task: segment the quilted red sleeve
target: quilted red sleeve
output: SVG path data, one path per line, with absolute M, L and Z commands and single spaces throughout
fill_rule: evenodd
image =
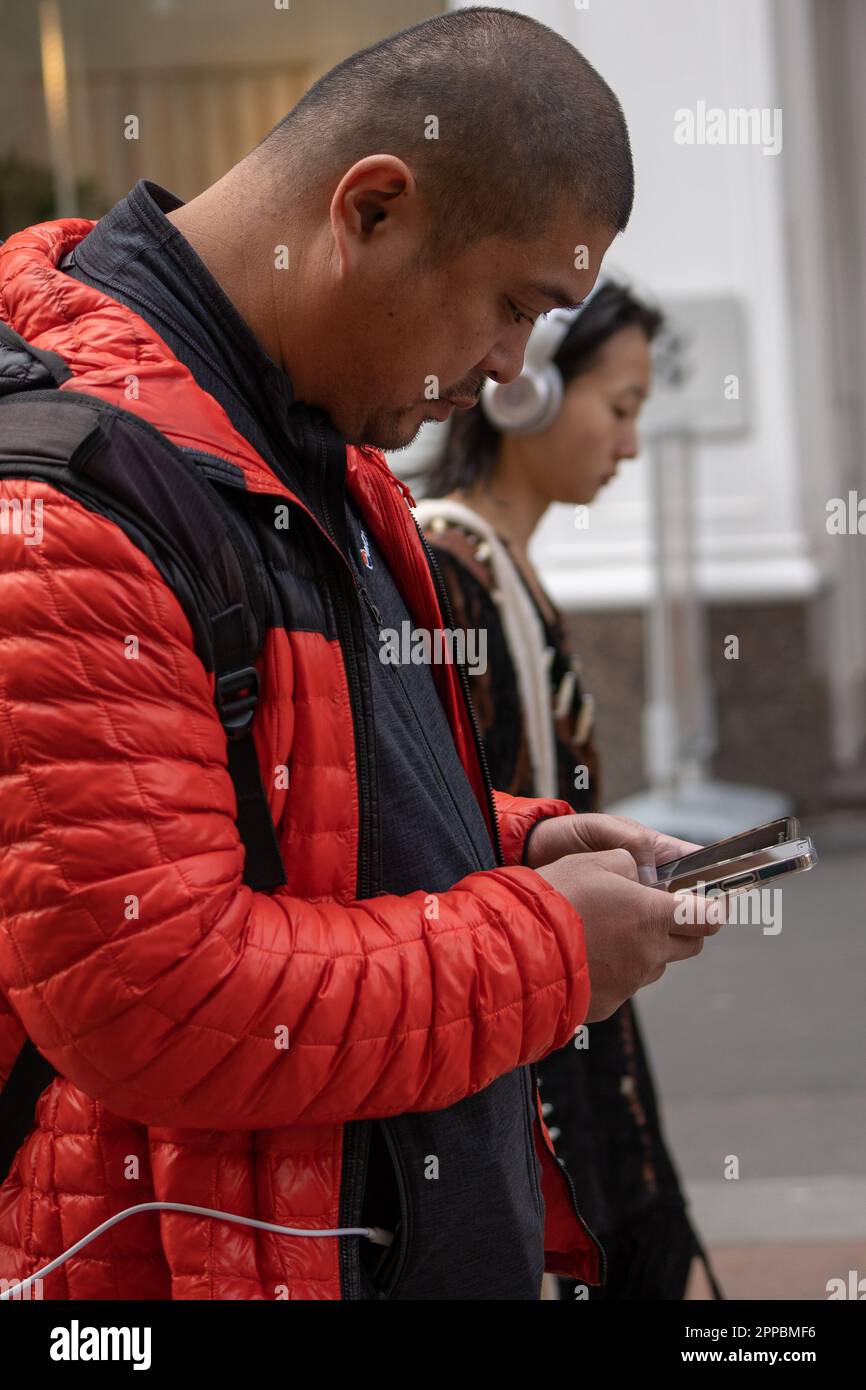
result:
M 494 796 L 499 824 L 504 859 L 506 864 L 518 864 L 522 862 L 526 839 L 531 829 L 542 820 L 556 816 L 574 814 L 574 808 L 564 800 L 518 797 L 496 790 Z
M 587 1012 L 589 993 L 582 922 L 568 902 L 532 870 L 517 865 L 469 875 L 446 894 L 387 896 L 347 903 L 254 893 L 241 882 L 243 851 L 234 821 L 234 791 L 225 764 L 225 741 L 183 611 L 146 557 L 111 523 L 36 483 L 15 483 L 15 493 L 45 497 L 42 544 L 6 533 L 0 543 L 0 990 L 38 1047 L 63 1075 L 116 1113 L 148 1124 L 227 1129 L 345 1121 L 447 1106 L 566 1043 Z M 506 810 L 507 836 L 515 841 L 528 814 L 518 807 Z M 138 658 L 127 658 L 129 636 L 138 640 Z

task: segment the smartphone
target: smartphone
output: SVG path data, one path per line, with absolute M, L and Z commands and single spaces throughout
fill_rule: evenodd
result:
M 784 817 L 743 832 L 658 866 L 656 883 L 652 885 L 665 891 L 701 893 L 707 896 L 745 891 L 773 881 L 785 875 L 810 869 L 817 863 L 817 853 L 810 838 L 802 835 L 797 817 Z

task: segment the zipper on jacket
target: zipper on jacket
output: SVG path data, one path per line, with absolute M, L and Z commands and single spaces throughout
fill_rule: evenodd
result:
M 348 683 L 355 738 L 359 808 L 358 849 L 356 894 L 359 899 L 370 897 L 379 884 L 373 884 L 372 857 L 375 822 L 375 771 L 372 734 L 372 710 L 367 709 L 360 653 L 366 654 L 360 615 L 351 603 L 360 595 L 372 602 L 356 579 L 337 539 L 328 501 L 327 441 L 321 422 L 314 421 L 319 450 L 322 512 L 329 538 L 343 561 L 334 592 L 334 608 L 338 634 Z M 343 1138 L 339 1209 L 339 1226 L 359 1225 L 368 1153 L 371 1121 L 348 1121 L 343 1126 Z M 338 1256 L 342 1294 L 347 1301 L 361 1298 L 359 1237 L 338 1237 Z M 350 581 L 355 590 L 354 597 L 347 586 Z
M 371 597 L 367 589 L 360 581 L 356 580 L 356 587 L 368 610 L 377 626 L 381 631 L 384 627 L 384 621 L 380 612 Z
M 342 1227 L 360 1225 L 361 1204 L 359 1200 L 355 1211 L 354 1190 L 358 1187 L 358 1198 L 362 1196 L 361 1182 L 366 1173 L 369 1133 L 368 1127 L 370 1122 L 356 1122 L 350 1121 L 343 1124 L 343 1135 L 338 1225 Z M 348 1237 L 342 1236 L 337 1238 L 341 1293 L 345 1301 L 358 1301 L 361 1297 L 359 1242 L 364 1237 Z M 353 1243 L 350 1250 L 349 1242 Z
M 541 1165 L 536 1153 L 534 1138 L 537 1109 L 533 1102 L 533 1096 L 535 1092 L 535 1081 L 531 1065 L 525 1065 L 520 1068 L 522 1087 L 525 1099 L 525 1131 L 528 1144 L 528 1164 L 530 1180 L 537 1212 L 542 1221 L 544 1217 L 543 1197 L 538 1171 Z
M 573 1182 L 564 1162 L 559 1158 L 548 1139 L 538 1117 L 538 1107 L 537 1105 L 535 1120 L 539 1125 L 542 1141 L 562 1174 L 573 1209 L 582 1227 L 593 1242 L 599 1254 L 601 1278 L 598 1287 L 603 1287 L 607 1280 L 607 1260 L 605 1251 L 599 1239 L 585 1221 L 580 1211 Z M 537 1099 L 541 1099 L 538 1084 L 537 1063 L 530 1063 L 530 1070 Z
M 353 613 L 347 592 L 345 574 L 341 574 L 335 594 L 335 609 L 339 615 L 338 634 L 345 664 L 355 725 L 359 804 L 360 808 L 357 879 L 357 897 L 364 898 L 371 896 L 373 891 L 371 861 L 375 803 L 374 761 L 372 735 L 372 711 L 365 708 L 364 688 L 359 653 L 366 651 L 357 611 Z M 321 423 L 315 423 L 319 443 L 322 478 L 321 498 L 323 514 L 329 537 L 341 555 L 356 596 L 362 595 L 372 607 L 372 602 L 355 577 L 339 546 L 329 508 L 327 492 L 327 443 Z

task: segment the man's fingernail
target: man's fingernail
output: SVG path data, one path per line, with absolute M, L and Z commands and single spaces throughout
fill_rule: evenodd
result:
M 656 882 L 656 869 L 647 865 L 638 865 L 638 871 L 639 881 L 644 885 L 649 886 Z

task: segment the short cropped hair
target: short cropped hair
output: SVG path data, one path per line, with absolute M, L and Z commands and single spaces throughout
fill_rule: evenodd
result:
M 530 238 L 543 232 L 565 197 L 592 223 L 616 233 L 626 228 L 635 190 L 628 129 L 617 97 L 588 61 L 564 37 L 530 17 L 500 8 L 473 7 L 435 16 L 353 54 L 321 77 L 251 153 L 272 168 L 302 168 L 315 182 L 338 177 L 360 159 L 375 153 L 392 153 L 410 166 L 431 209 L 431 230 L 421 259 L 438 263 L 488 237 Z M 437 138 L 430 138 L 432 116 L 438 124 Z

